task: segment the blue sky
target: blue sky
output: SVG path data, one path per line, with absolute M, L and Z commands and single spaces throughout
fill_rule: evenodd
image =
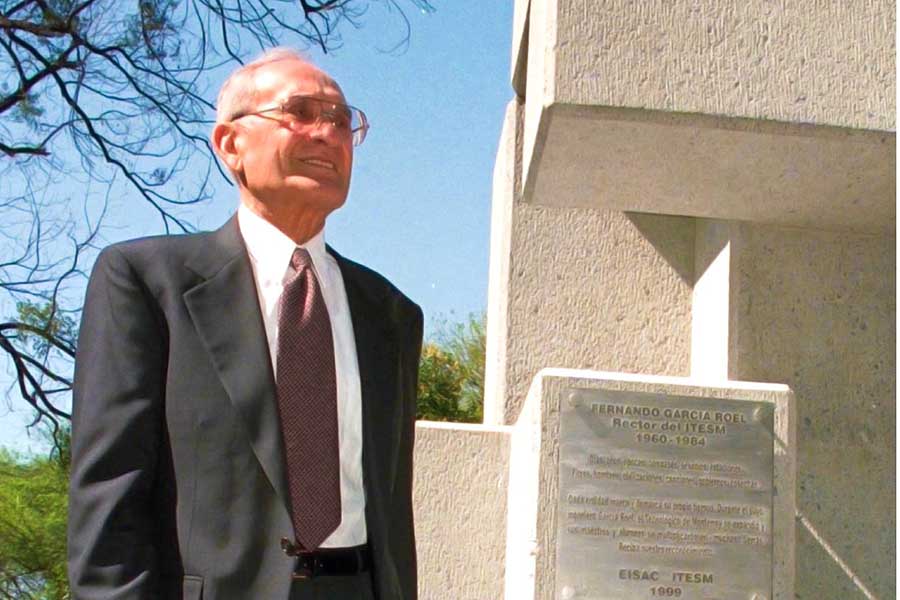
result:
M 374 125 L 369 137 L 357 151 L 353 183 L 347 206 L 328 223 L 327 237 L 342 252 L 380 270 L 422 306 L 427 316 L 458 314 L 485 310 L 486 300 L 492 171 L 506 103 L 513 97 L 509 76 L 512 1 L 435 3 L 435 14 L 411 14 L 412 36 L 407 53 L 398 57 L 372 51 L 374 29 L 367 30 L 368 41 L 347 36 L 345 47 L 320 63 L 340 81 L 352 103 L 364 107 Z
M 326 238 L 341 254 L 378 270 L 423 307 L 429 326 L 437 319 L 458 320 L 486 309 L 492 171 L 506 103 L 513 97 L 509 76 L 513 0 L 478 2 L 474 0 L 434 1 L 435 13 L 420 13 L 409 3 L 399 0 L 411 24 L 410 38 L 404 52 L 386 52 L 405 34 L 400 20 L 373 4 L 360 29 L 346 28 L 342 31 L 343 46 L 327 56 L 312 48 L 309 56 L 341 84 L 350 103 L 365 110 L 373 126 L 364 144 L 355 150 L 352 189 L 346 205 L 328 219 Z M 159 221 L 126 194 L 112 199 L 104 243 L 159 232 Z M 23 433 L 30 413 L 12 397 L 12 405 L 0 407 L 0 445 L 26 451 L 44 448 L 39 436 Z M 202 229 L 218 228 L 236 208 L 236 194 L 230 186 L 217 182 L 212 200 L 189 210 L 189 220 Z M 217 89 L 226 72 L 211 80 L 210 89 Z

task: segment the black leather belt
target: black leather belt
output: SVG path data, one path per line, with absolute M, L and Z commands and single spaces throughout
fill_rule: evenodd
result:
M 297 579 L 308 579 L 319 576 L 354 575 L 368 571 L 371 567 L 371 561 L 368 546 L 364 545 L 342 548 L 320 548 L 314 551 L 306 551 L 291 542 L 286 538 L 281 539 L 281 545 L 286 554 L 297 558 L 297 562 L 292 578 Z

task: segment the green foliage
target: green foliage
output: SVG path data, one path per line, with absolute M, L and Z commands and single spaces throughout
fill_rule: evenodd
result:
M 173 13 L 178 7 L 178 2 L 174 0 L 141 0 L 136 21 L 131 24 L 134 30 L 139 33 L 140 38 L 153 55 L 161 58 L 178 56 L 181 46 L 179 37 L 181 33 L 171 19 Z
M 15 110 L 12 117 L 17 120 L 27 124 L 32 128 L 36 128 L 38 124 L 38 119 L 44 115 L 44 109 L 38 104 L 39 98 L 37 94 L 32 93 L 22 94 L 19 101 L 16 105 Z
M 25 301 L 16 302 L 19 322 L 32 327 L 41 333 L 25 331 L 20 331 L 20 340 L 30 345 L 32 350 L 36 356 L 46 356 L 50 347 L 49 338 L 55 338 L 74 345 L 76 330 L 76 323 L 72 318 L 60 312 L 55 304 L 50 302 L 42 304 Z
M 426 343 L 423 348 L 419 368 L 419 382 L 417 408 L 417 419 L 441 421 L 467 421 L 466 416 L 460 402 L 463 381 L 459 362 L 449 353 L 432 343 Z
M 419 369 L 419 380 L 417 418 L 426 420 L 481 423 L 483 419 L 484 374 L 485 356 L 485 336 L 484 317 L 471 315 L 466 323 L 448 324 L 444 322 L 439 325 L 435 342 L 426 343 L 423 348 Z
M 0 598 L 19 598 L 25 600 L 68 600 L 69 594 L 66 573 L 66 533 L 68 470 L 69 466 L 68 443 L 69 436 L 67 431 L 62 452 L 50 457 L 30 457 L 25 459 L 0 449 Z
M 439 342 L 443 348 L 454 356 L 459 363 L 463 381 L 460 398 L 460 403 L 474 411 L 478 423 L 484 419 L 482 414 L 484 390 L 485 352 L 486 339 L 484 314 L 480 316 L 470 315 L 466 323 L 456 323 L 442 328 L 438 336 Z

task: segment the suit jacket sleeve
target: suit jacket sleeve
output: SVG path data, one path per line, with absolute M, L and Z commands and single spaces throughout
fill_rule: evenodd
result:
M 72 468 L 70 488 L 68 566 L 73 598 L 154 598 L 157 574 L 152 501 L 163 424 L 166 351 L 165 328 L 155 302 L 122 251 L 110 246 L 99 256 L 88 285 L 76 356 L 72 428 Z
M 398 509 L 396 514 L 400 516 L 396 524 L 396 538 L 408 546 L 399 550 L 398 556 L 409 557 L 409 560 L 400 560 L 398 566 L 398 574 L 403 584 L 403 589 L 409 593 L 408 600 L 415 600 L 417 591 L 417 567 L 414 530 L 414 519 L 412 503 L 413 469 L 413 453 L 415 436 L 416 407 L 418 391 L 418 370 L 423 338 L 423 317 L 421 309 L 413 304 L 412 318 L 408 321 L 408 328 L 403 346 L 407 350 L 401 364 L 402 400 L 404 412 L 403 416 L 397 479 L 394 490 L 394 504 Z

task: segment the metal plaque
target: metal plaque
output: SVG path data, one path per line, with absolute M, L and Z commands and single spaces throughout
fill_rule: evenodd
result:
M 773 560 L 772 523 L 774 407 L 768 403 L 590 389 L 564 390 L 560 410 L 560 440 L 556 596 L 559 600 L 771 600 Z

